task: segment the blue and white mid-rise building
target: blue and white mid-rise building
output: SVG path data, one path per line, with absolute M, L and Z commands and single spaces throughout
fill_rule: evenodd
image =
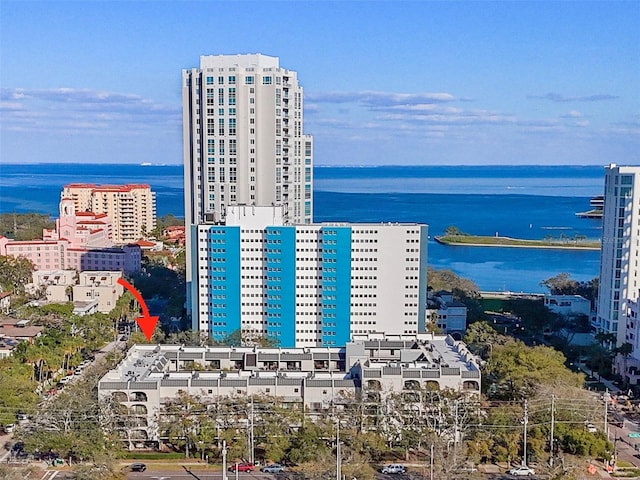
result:
M 221 339 L 240 329 L 245 337 L 267 337 L 284 347 L 341 346 L 347 343 L 353 335 L 383 332 L 387 334 L 414 334 L 425 331 L 427 264 L 427 226 L 419 224 L 360 224 L 330 223 L 302 225 L 285 224 L 282 207 L 231 206 L 227 209 L 225 225 L 203 224 L 192 226 L 191 258 L 195 259 L 193 269 L 196 288 L 192 289 L 193 327 L 216 339 Z

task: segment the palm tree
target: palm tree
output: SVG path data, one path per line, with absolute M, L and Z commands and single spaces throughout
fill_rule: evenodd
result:
M 625 342 L 619 347 L 615 349 L 615 352 L 623 357 L 623 373 L 622 377 L 624 384 L 628 384 L 627 377 L 627 361 L 629 357 L 633 351 L 633 345 L 627 342 Z

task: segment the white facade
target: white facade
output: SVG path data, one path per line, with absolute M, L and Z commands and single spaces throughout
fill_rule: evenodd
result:
M 591 318 L 591 301 L 579 295 L 545 295 L 544 300 L 545 306 L 552 312 L 565 316 L 585 315 L 587 318 Z
M 617 346 L 630 342 L 634 348 L 633 357 L 640 355 L 640 328 L 637 321 L 629 318 L 629 300 L 637 302 L 640 286 L 638 256 L 640 249 L 640 167 L 627 167 L 611 164 L 605 168 L 605 187 L 601 257 L 596 325 L 600 330 L 616 334 L 617 338 Z
M 176 345 L 135 345 L 128 352 L 124 360 L 99 381 L 98 396 L 102 399 L 110 397 L 128 407 L 129 413 L 139 421 L 128 423 L 138 425 L 121 438 L 135 438 L 142 445 L 158 441 L 155 419 L 163 404 L 177 396 L 179 391 L 200 396 L 204 401 L 213 403 L 224 398 L 259 396 L 279 397 L 283 403 L 303 405 L 310 416 L 326 413 L 330 407 L 344 399 L 363 397 L 420 389 L 450 389 L 476 395 L 481 391 L 481 372 L 476 358 L 469 352 L 464 343 L 455 341 L 451 337 L 427 335 L 412 336 L 361 336 L 340 348 L 307 348 L 187 347 Z
M 184 178 L 186 243 L 191 244 L 189 225 L 224 222 L 227 205 L 269 206 L 276 205 L 284 206 L 284 221 L 292 224 L 310 224 L 313 218 L 313 137 L 304 134 L 303 113 L 303 89 L 298 83 L 297 72 L 279 67 L 279 58 L 256 54 L 241 55 L 217 55 L 201 56 L 199 68 L 185 69 L 182 73 Z M 193 259 L 188 248 L 186 267 L 187 291 L 192 289 Z M 188 294 L 187 310 L 191 311 L 192 295 Z
M 467 324 L 467 318 L 468 310 L 465 304 L 459 301 L 455 300 L 452 293 L 447 291 L 440 291 L 433 293 L 429 291 L 427 301 L 427 313 L 426 311 L 427 322 L 435 323 L 436 327 L 445 333 L 456 333 L 456 337 L 466 330 Z
M 194 327 L 219 341 L 239 329 L 249 336 L 266 336 L 287 347 L 341 346 L 354 335 L 382 332 L 389 334 L 414 334 L 425 331 L 427 248 L 427 226 L 416 224 L 355 224 L 333 223 L 292 226 L 272 223 L 278 219 L 277 207 L 230 207 L 228 217 L 235 219 L 232 225 L 200 225 L 195 228 L 194 253 L 197 257 L 197 281 L 192 293 Z
M 303 89 L 298 83 L 296 72 L 280 68 L 278 58 L 258 54 L 254 55 L 213 55 L 200 57 L 200 68 L 183 70 L 183 129 L 185 172 L 185 220 L 187 225 L 224 219 L 226 205 L 284 205 L 287 222 L 300 224 L 312 222 L 312 177 L 313 157 L 311 137 L 303 134 Z

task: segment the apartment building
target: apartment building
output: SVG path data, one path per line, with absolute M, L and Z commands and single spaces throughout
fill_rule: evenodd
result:
M 335 223 L 300 225 L 285 225 L 282 207 L 265 207 L 233 206 L 227 208 L 226 225 L 200 225 L 192 227 L 195 286 L 192 290 L 193 327 L 219 341 L 238 329 L 248 336 L 269 337 L 284 347 L 341 346 L 348 342 L 352 335 L 382 332 L 389 334 L 414 334 L 425 331 L 427 253 L 427 226 L 418 224 L 357 224 Z
M 111 238 L 115 244 L 124 244 L 134 242 L 149 234 L 156 227 L 156 204 L 155 195 L 148 184 L 107 185 L 82 184 L 68 184 L 63 187 L 62 198 L 72 200 L 77 211 L 87 211 L 108 216 L 112 222 Z
M 313 139 L 304 133 L 303 102 L 303 91 L 296 72 L 280 67 L 278 58 L 259 54 L 217 55 L 200 56 L 200 67 L 182 70 L 184 176 L 186 243 L 191 243 L 189 226 L 204 223 L 221 223 L 225 221 L 226 207 L 230 205 L 283 206 L 285 223 L 298 224 L 311 224 L 313 215 Z M 188 250 L 187 255 L 187 289 L 191 290 L 193 261 Z M 188 300 L 187 308 L 190 312 L 192 307 Z
M 72 295 L 71 289 L 76 283 L 76 278 L 77 272 L 74 270 L 37 270 L 32 273 L 32 283 L 25 286 L 26 290 L 30 293 L 37 293 L 40 289 L 44 290 L 46 301 L 51 302 L 65 302 L 69 301 Z
M 290 223 L 307 224 L 312 222 L 312 138 L 303 133 L 303 89 L 298 83 L 297 72 L 279 67 L 279 58 L 258 54 L 250 55 L 212 55 L 200 57 L 200 67 L 182 71 L 184 156 L 185 164 L 185 217 L 186 225 L 223 220 L 227 205 L 241 204 L 252 205 L 285 205 L 285 217 Z
M 627 343 L 631 344 L 633 350 L 629 356 L 624 358 L 619 355 L 614 366 L 617 373 L 627 377 L 634 384 L 638 382 L 640 367 L 640 327 L 637 316 L 637 305 L 640 294 L 640 284 L 638 258 L 640 251 L 640 166 L 619 166 L 610 163 L 605 169 L 605 188 L 603 216 L 601 259 L 599 279 L 599 289 L 595 325 L 599 330 L 615 334 L 617 347 Z
M 227 398 L 274 397 L 291 408 L 304 407 L 310 416 L 325 414 L 333 407 L 357 398 L 379 406 L 384 396 L 392 393 L 409 392 L 414 395 L 420 390 L 452 390 L 477 395 L 481 390 L 481 374 L 478 361 L 468 350 L 465 344 L 450 337 L 425 334 L 404 336 L 366 335 L 360 336 L 340 347 L 318 348 L 187 347 L 176 345 L 134 345 L 119 365 L 99 380 L 98 395 L 100 399 L 111 398 L 127 407 L 130 417 L 121 436 L 137 447 L 157 446 L 161 439 L 156 422 L 162 406 L 182 392 L 198 396 L 205 402 L 215 403 Z
M 447 334 L 452 334 L 459 338 L 466 331 L 468 310 L 465 304 L 455 299 L 452 293 L 447 291 L 430 292 L 430 290 L 427 294 L 427 323 L 431 323 L 432 328 L 435 327 L 437 331 L 441 331 Z
M 73 287 L 73 298 L 74 302 L 97 302 L 97 311 L 104 313 L 109 313 L 116 306 L 116 302 L 124 292 L 123 286 L 118 283 L 118 279 L 122 277 L 122 271 L 84 271 L 79 274 L 78 284 Z

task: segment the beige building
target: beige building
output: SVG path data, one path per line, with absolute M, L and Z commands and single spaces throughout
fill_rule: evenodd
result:
M 156 227 L 156 206 L 155 195 L 148 184 L 107 185 L 83 184 L 69 184 L 64 186 L 62 193 L 62 198 L 68 198 L 73 200 L 77 212 L 90 211 L 96 214 L 106 214 L 112 221 L 112 241 L 117 244 L 124 244 L 134 242 L 149 234 Z
M 43 288 L 47 302 L 66 302 L 70 300 L 71 293 L 70 288 L 76 284 L 76 270 L 37 270 L 32 273 L 32 283 L 27 286 L 29 290 L 34 293 Z
M 311 416 L 325 414 L 335 403 L 352 398 L 371 398 L 377 406 L 385 399 L 379 396 L 395 392 L 450 389 L 475 396 L 481 392 L 481 373 L 478 361 L 463 344 L 449 336 L 419 335 L 358 335 L 344 347 L 326 348 L 190 347 L 175 345 L 134 345 L 121 363 L 102 378 L 98 386 L 98 395 L 101 399 L 110 397 L 127 407 L 136 426 L 122 438 L 134 439 L 135 447 L 156 445 L 160 439 L 155 422 L 163 404 L 176 397 L 180 391 L 201 396 L 205 401 L 216 402 L 223 399 L 259 396 L 274 396 L 291 408 L 302 405 Z
M 73 287 L 73 296 L 74 302 L 87 302 L 98 301 L 97 311 L 104 313 L 109 313 L 115 306 L 118 299 L 124 293 L 124 288 L 118 283 L 118 279 L 123 277 L 121 271 L 85 271 L 80 273 L 78 285 Z

